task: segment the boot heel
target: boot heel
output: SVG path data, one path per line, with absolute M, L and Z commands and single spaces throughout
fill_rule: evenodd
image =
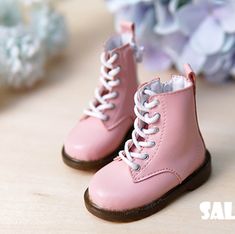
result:
M 191 179 L 186 183 L 186 190 L 191 191 L 197 189 L 199 187 L 208 180 L 211 174 L 211 157 L 209 151 L 206 151 L 205 161 L 201 167 L 191 175 Z

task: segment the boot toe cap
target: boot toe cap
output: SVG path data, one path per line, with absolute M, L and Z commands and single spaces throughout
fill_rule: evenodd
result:
M 113 161 L 113 162 L 104 167 L 95 174 L 91 181 L 88 189 L 89 193 L 89 197 L 90 201 L 100 208 L 106 210 L 119 211 L 128 210 L 140 207 L 146 205 L 159 198 L 164 194 L 174 187 L 178 184 L 177 178 L 173 175 L 169 173 L 163 173 L 147 179 L 140 182 L 134 182 L 129 168 L 123 161 Z
M 87 161 L 92 160 L 94 157 L 93 153 L 90 149 L 92 148 L 88 146 L 90 145 L 86 145 L 77 143 L 74 144 L 70 142 L 65 142 L 64 147 L 64 151 L 67 156 L 74 159 L 74 160 Z

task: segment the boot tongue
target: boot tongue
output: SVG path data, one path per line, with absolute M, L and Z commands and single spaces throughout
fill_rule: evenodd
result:
M 135 35 L 135 30 L 134 23 L 130 22 L 124 22 L 121 22 L 118 33 L 107 40 L 104 46 L 104 52 L 111 54 L 116 50 L 121 48 L 126 45 L 130 45 L 132 49 L 136 59 L 136 62 L 140 62 L 142 61 L 143 53 L 144 48 L 136 44 Z
M 144 90 L 150 90 L 157 94 L 160 93 L 162 93 L 163 87 L 163 83 L 161 83 L 160 78 L 158 78 L 146 84 L 141 88 L 139 89 L 138 94 L 139 101 L 140 101 L 142 105 L 144 102 L 149 100 L 150 96 L 144 93 Z
M 143 91 L 145 89 L 151 90 L 153 92 L 157 94 L 164 93 L 172 92 L 186 88 L 186 87 L 190 86 L 191 83 L 183 76 L 175 75 L 174 74 L 170 80 L 165 82 L 161 82 L 160 78 L 157 78 L 144 85 L 140 90 L 140 99 L 138 100 L 144 99 L 144 101 L 148 100 L 149 96 L 144 94 Z

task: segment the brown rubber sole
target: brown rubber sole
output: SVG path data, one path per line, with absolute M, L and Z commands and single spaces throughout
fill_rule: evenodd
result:
M 198 169 L 189 176 L 180 184 L 169 191 L 164 195 L 151 203 L 141 207 L 129 210 L 119 211 L 112 211 L 103 209 L 99 207 L 95 204 L 89 199 L 89 195 L 88 188 L 85 192 L 84 197 L 86 207 L 90 213 L 102 219 L 115 222 L 129 222 L 139 220 L 151 215 L 159 211 L 185 192 L 193 190 L 197 188 L 207 181 L 210 176 L 211 172 L 211 159 L 210 152 L 206 151 L 205 161 Z
M 119 151 L 124 149 L 124 146 L 125 142 L 131 138 L 132 130 L 133 132 L 133 127 L 131 127 L 127 133 L 124 139 L 118 148 L 113 152 L 107 156 L 102 159 L 93 161 L 84 161 L 76 159 L 73 158 L 66 153 L 64 147 L 62 149 L 62 157 L 65 164 L 75 169 L 84 170 L 97 170 L 101 168 L 112 161 L 114 158 L 114 157 L 118 156 Z

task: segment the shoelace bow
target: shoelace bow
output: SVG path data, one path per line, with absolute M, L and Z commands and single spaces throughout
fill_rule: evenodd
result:
M 106 120 L 108 119 L 108 116 L 103 113 L 104 110 L 116 108 L 115 107 L 113 103 L 109 103 L 108 100 L 112 99 L 117 97 L 118 93 L 113 91 L 114 92 L 111 92 L 113 87 L 117 86 L 121 83 L 120 82 L 119 78 L 114 80 L 114 78 L 120 71 L 120 67 L 113 68 L 113 63 L 117 60 L 118 56 L 118 54 L 114 53 L 107 61 L 106 58 L 106 54 L 107 53 L 103 52 L 100 58 L 102 66 L 101 67 L 101 71 L 100 82 L 101 82 L 103 86 L 108 92 L 104 94 L 100 93 L 104 91 L 102 88 L 96 88 L 95 91 L 95 98 L 97 103 L 100 103 L 97 105 L 93 104 L 96 102 L 90 102 L 89 105 L 89 109 L 85 110 L 84 112 L 86 115 L 95 117 L 105 121 Z
M 159 112 L 155 114 L 151 117 L 149 116 L 149 112 L 152 108 L 156 107 L 159 103 L 160 102 L 156 99 L 152 99 L 154 100 L 150 102 L 144 102 L 143 104 L 138 100 L 138 96 L 137 91 L 134 97 L 135 102 L 135 106 L 134 111 L 137 117 L 136 118 L 134 122 L 134 129 L 132 133 L 132 139 L 129 140 L 125 143 L 124 150 L 119 152 L 119 157 L 130 167 L 134 170 L 138 170 L 140 169 L 140 165 L 133 162 L 135 158 L 141 159 L 143 160 L 148 159 L 149 155 L 140 151 L 144 148 L 150 148 L 154 146 L 156 142 L 152 141 L 146 141 L 147 136 L 153 134 L 157 133 L 159 130 L 157 127 L 151 128 L 146 129 L 140 126 L 142 126 L 152 124 L 159 120 L 160 116 Z M 156 93 L 150 90 L 146 89 L 143 92 L 143 93 L 150 96 L 156 95 Z M 130 152 L 130 150 L 134 144 L 138 152 Z M 141 137 L 143 140 L 140 141 L 139 137 Z

